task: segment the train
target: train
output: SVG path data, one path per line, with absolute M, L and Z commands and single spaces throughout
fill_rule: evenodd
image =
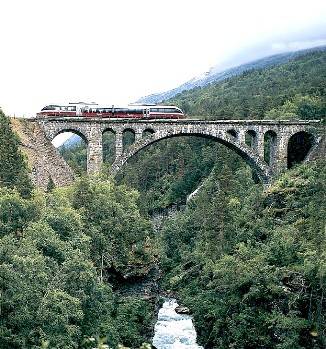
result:
M 42 108 L 40 112 L 35 115 L 38 117 L 79 117 L 114 118 L 159 119 L 182 119 L 186 117 L 183 111 L 178 107 L 171 105 L 138 105 L 134 104 L 126 107 L 118 107 L 113 105 L 109 107 L 105 106 L 100 106 L 95 103 L 87 103 L 80 102 L 76 103 L 70 103 L 67 105 L 48 105 Z

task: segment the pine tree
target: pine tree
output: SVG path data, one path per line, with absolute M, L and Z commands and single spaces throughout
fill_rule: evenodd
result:
M 55 190 L 55 184 L 51 176 L 50 176 L 48 181 L 47 188 L 47 192 L 52 192 L 53 190 L 54 188 Z
M 28 175 L 27 166 L 24 157 L 19 148 L 19 140 L 12 130 L 9 118 L 5 116 L 5 115 L 0 108 L 0 162 L 1 166 L 0 171 L 0 186 L 12 188 L 16 188 L 22 196 L 26 197 L 30 196 L 32 188 L 32 184 Z

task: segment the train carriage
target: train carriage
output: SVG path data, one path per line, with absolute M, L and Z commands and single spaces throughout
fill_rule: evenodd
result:
M 37 117 L 80 117 L 113 118 L 161 119 L 178 119 L 185 118 L 183 111 L 179 108 L 175 106 L 155 105 L 130 105 L 127 107 L 117 107 L 113 105 L 110 107 L 104 106 L 100 106 L 96 104 L 78 103 L 71 103 L 67 106 L 57 105 L 49 105 L 44 107 L 37 115 Z

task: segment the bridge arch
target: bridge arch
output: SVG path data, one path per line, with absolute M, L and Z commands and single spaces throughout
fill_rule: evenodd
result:
M 257 146 L 257 132 L 255 130 L 251 129 L 250 129 L 246 131 L 245 136 L 245 143 L 251 148 L 256 148 Z
M 239 137 L 238 136 L 238 132 L 234 129 L 233 128 L 228 130 L 227 129 L 227 133 L 234 137 L 235 138 Z
M 129 127 L 126 128 L 122 130 L 122 141 L 123 151 L 125 151 L 135 143 L 136 139 L 136 132 L 133 128 Z
M 243 158 L 246 163 L 250 165 L 252 169 L 256 172 L 259 178 L 263 184 L 267 184 L 269 182 L 271 175 L 271 169 L 257 154 L 254 149 L 247 145 L 238 141 L 235 137 L 225 132 L 217 134 L 198 132 L 199 131 L 187 132 L 178 132 L 176 133 L 167 131 L 165 132 L 157 132 L 136 142 L 126 150 L 123 154 L 116 158 L 115 162 L 113 163 L 111 172 L 114 176 L 129 159 L 135 155 L 141 150 L 153 144 L 165 139 L 173 138 L 183 136 L 193 136 L 206 138 L 214 140 L 226 146 L 234 151 Z
M 264 161 L 270 165 L 272 165 L 275 163 L 276 159 L 275 160 L 276 154 L 277 142 L 279 137 L 276 132 L 272 130 L 269 130 L 264 133 L 263 137 L 264 143 Z
M 72 133 L 78 136 L 84 141 L 87 146 L 89 142 L 89 141 L 87 136 L 86 136 L 82 130 L 74 128 L 63 128 L 58 130 L 57 130 L 51 135 L 51 139 L 50 140 L 52 141 L 58 136 L 61 134 L 66 133 Z
M 150 136 L 155 133 L 155 130 L 151 128 L 147 128 L 143 130 L 142 133 L 142 138 L 146 138 L 146 137 Z
M 104 128 L 101 135 L 102 139 L 102 150 L 103 162 L 107 164 L 112 164 L 113 163 L 116 156 L 116 130 L 115 130 L 111 127 L 107 127 L 105 128 Z
M 314 135 L 306 131 L 301 131 L 295 133 L 291 135 L 288 140 L 287 151 L 287 166 L 290 170 L 295 164 L 303 162 L 307 157 L 312 150 L 314 145 L 316 141 Z
M 51 141 L 53 145 L 56 149 L 59 154 L 63 157 L 70 167 L 75 175 L 81 175 L 87 171 L 88 165 L 89 141 L 85 134 L 79 130 L 72 128 L 68 128 L 66 129 L 61 129 L 54 133 Z M 73 154 L 72 149 L 79 149 L 78 156 L 76 158 Z M 59 139 L 58 144 L 56 140 L 57 139 L 64 134 L 68 134 L 65 139 Z

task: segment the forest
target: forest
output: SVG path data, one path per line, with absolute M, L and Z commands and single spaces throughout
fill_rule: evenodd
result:
M 326 165 L 325 158 L 306 164 L 298 164 L 278 177 L 267 189 L 262 186 L 249 166 L 238 156 L 221 144 L 206 139 L 181 137 L 160 142 L 137 154 L 115 179 L 108 177 L 107 167 L 112 159 L 112 138 L 104 139 L 107 151 L 104 156 L 108 161 L 101 174 L 91 177 L 85 175 L 85 148 L 83 144 L 61 149 L 61 153 L 79 176 L 74 185 L 62 189 L 50 185 L 45 193 L 34 187 L 30 181 L 28 164 L 19 147 L 19 139 L 12 131 L 9 118 L 0 112 L 0 227 L 0 342 L 3 349 L 47 348 L 52 349 L 123 347 L 147 348 L 151 340 L 160 295 L 168 291 L 191 309 L 200 344 L 207 348 L 321 349 L 326 347 L 325 309 L 326 257 L 325 215 Z M 278 66 L 248 71 L 221 82 L 182 93 L 167 102 L 182 107 L 190 117 L 217 119 L 326 119 L 326 52 L 312 52 Z M 160 276 L 155 296 L 144 297 L 134 291 L 134 286 L 151 277 L 158 267 Z M 154 232 L 150 217 L 174 205 L 179 209 L 176 214 L 165 219 L 159 232 Z M 200 186 L 197 195 L 187 202 L 187 196 Z

